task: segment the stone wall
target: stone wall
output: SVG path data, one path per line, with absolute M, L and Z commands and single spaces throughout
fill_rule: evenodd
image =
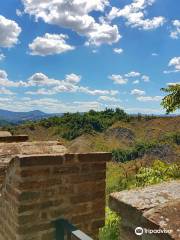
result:
M 111 154 L 107 153 L 72 154 L 26 155 L 20 155 L 12 159 L 10 163 L 2 186 L 0 200 L 0 240 L 55 240 L 55 230 L 53 221 L 62 218 L 69 220 L 72 223 L 95 239 L 98 232 L 98 228 L 104 224 L 105 212 L 105 191 L 106 161 L 111 160 Z
M 132 190 L 128 190 L 117 193 L 113 193 L 110 195 L 109 204 L 110 208 L 116 212 L 120 215 L 122 219 L 120 229 L 120 239 L 127 240 L 173 240 L 180 240 L 180 223 L 179 219 L 180 213 L 180 181 L 172 181 L 143 188 Z M 139 232 L 139 236 L 135 233 L 135 229 L 140 228 Z

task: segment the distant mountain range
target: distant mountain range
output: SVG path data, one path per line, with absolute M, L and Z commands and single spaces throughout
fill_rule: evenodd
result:
M 1 125 L 5 125 L 7 123 L 11 123 L 15 124 L 25 122 L 23 121 L 39 120 L 45 118 L 47 118 L 53 116 L 60 116 L 64 114 L 48 114 L 38 110 L 26 112 L 16 112 L 5 110 L 0 109 L 0 123 Z

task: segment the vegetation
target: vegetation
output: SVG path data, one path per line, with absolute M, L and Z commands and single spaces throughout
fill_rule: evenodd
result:
M 151 167 L 142 167 L 138 170 L 137 174 L 133 175 L 123 174 L 124 170 L 122 170 L 122 165 L 115 163 L 108 168 L 107 179 L 107 188 L 106 190 L 107 194 L 115 191 L 119 191 L 127 189 L 132 189 L 138 187 L 142 187 L 175 179 L 180 179 L 180 169 L 179 165 L 175 164 L 167 164 L 161 161 L 156 160 Z M 121 220 L 119 216 L 115 213 L 106 208 L 106 219 L 105 226 L 99 230 L 99 239 L 102 240 L 120 240 L 120 228 Z
M 93 110 L 90 111 L 85 113 L 67 113 L 65 114 L 61 117 L 53 117 L 46 119 L 40 120 L 39 124 L 47 128 L 54 127 L 56 127 L 56 133 L 57 133 L 62 137 L 68 140 L 70 140 L 74 139 L 79 136 L 86 133 L 91 134 L 95 132 L 102 132 L 108 128 L 110 126 L 117 121 L 122 120 L 126 120 L 128 119 L 128 115 L 122 110 L 118 108 L 115 110 L 111 109 L 107 109 L 103 111 L 97 112 Z
M 175 84 L 177 85 L 170 85 L 170 86 L 166 88 L 162 88 L 161 90 L 167 93 L 169 94 L 163 98 L 161 105 L 166 109 L 166 113 L 168 114 L 177 110 L 178 109 L 180 109 L 180 84 Z
M 106 216 L 105 225 L 104 227 L 100 229 L 99 234 L 99 240 L 115 240 L 120 238 L 118 238 L 119 236 L 120 222 L 120 218 L 117 214 L 113 212 L 108 208 L 106 208 Z
M 161 144 L 159 144 L 156 142 L 141 142 L 143 143 L 138 143 L 132 148 L 126 150 L 118 149 L 112 151 L 113 159 L 114 161 L 124 163 L 128 161 L 135 160 L 135 159 L 143 156 L 148 150 L 152 150 L 153 149 L 161 146 Z
M 178 145 L 180 145 L 180 133 L 178 132 L 176 133 L 172 132 L 174 133 L 171 132 L 169 133 L 168 133 L 164 136 L 164 140 L 167 141 L 174 143 Z

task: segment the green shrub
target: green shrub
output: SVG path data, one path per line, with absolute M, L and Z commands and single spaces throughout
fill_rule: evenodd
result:
M 103 111 L 97 112 L 93 110 L 88 111 L 90 112 L 82 113 L 67 113 L 60 117 L 53 117 L 46 119 L 44 119 L 40 121 L 40 125 L 46 128 L 55 127 L 57 131 L 56 133 L 60 135 L 62 137 L 68 140 L 70 140 L 74 139 L 79 136 L 86 133 L 90 134 L 94 134 L 94 132 L 101 132 L 105 130 L 117 121 L 121 120 L 125 121 L 128 117 L 128 115 L 122 110 L 118 108 L 115 110 L 111 109 L 107 109 Z
M 135 159 L 143 156 L 147 151 L 155 148 L 159 146 L 160 148 L 161 144 L 154 142 L 146 142 L 144 143 L 137 143 L 133 148 L 125 150 L 119 149 L 117 149 L 112 151 L 112 156 L 114 161 L 124 163 L 128 161 L 135 160 Z
M 163 139 L 165 141 L 169 141 L 178 145 L 180 145 L 180 133 L 169 133 L 165 135 Z
M 149 168 L 147 168 L 145 167 L 140 169 L 136 175 L 136 186 L 138 187 L 142 187 L 144 186 L 158 183 L 163 182 L 168 180 L 180 178 L 180 169 L 178 165 L 176 164 L 167 164 L 161 161 L 157 160 L 155 160 L 153 166 Z
M 119 240 L 119 236 L 120 222 L 120 218 L 117 214 L 113 212 L 108 208 L 106 208 L 106 215 L 105 226 L 99 230 L 99 240 Z

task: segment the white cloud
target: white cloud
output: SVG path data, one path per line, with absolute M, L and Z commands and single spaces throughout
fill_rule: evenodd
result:
M 122 85 L 127 83 L 128 81 L 129 80 L 120 75 L 112 74 L 113 75 L 109 76 L 109 80 L 110 78 L 115 84 L 119 84 Z
M 80 82 L 81 78 L 81 76 L 79 75 L 73 74 L 75 73 L 70 73 L 72 74 L 67 74 L 65 78 L 67 82 L 71 83 L 75 83 L 75 84 Z
M 141 96 L 137 97 L 137 100 L 142 102 L 157 101 L 161 101 L 162 100 L 162 96 Z
M 101 96 L 100 95 L 99 100 L 110 102 L 121 102 L 120 99 L 118 99 L 114 97 L 105 96 Z
M 131 89 L 131 95 L 140 96 L 142 96 L 146 94 L 145 91 L 137 89 L 133 89 L 132 91 Z
M 33 55 L 45 56 L 49 55 L 60 54 L 75 49 L 75 47 L 68 44 L 66 41 L 68 38 L 68 36 L 63 34 L 52 34 L 46 33 L 44 36 L 35 38 L 31 44 L 29 44 L 29 47 L 31 51 L 30 54 Z
M 115 25 L 111 25 L 107 23 L 103 22 L 98 22 L 89 14 L 94 11 L 104 12 L 105 7 L 109 5 L 109 0 L 73 0 L 69 1 L 59 0 L 60 1 L 54 0 L 48 0 L 44 1 L 40 0 L 39 1 L 31 0 L 21 0 L 24 5 L 24 12 L 32 16 L 35 16 L 37 22 L 40 18 L 46 23 L 56 25 L 60 27 L 69 28 L 71 29 L 80 35 L 87 37 L 86 45 L 94 45 L 98 46 L 105 43 L 107 44 L 111 44 L 119 41 L 120 37 L 117 26 Z
M 124 8 L 120 9 L 113 7 L 108 15 L 108 19 L 111 20 L 118 17 L 122 17 L 126 19 L 126 24 L 132 27 L 139 28 L 139 29 L 148 30 L 155 29 L 161 26 L 165 23 L 165 18 L 161 16 L 155 17 L 151 18 L 153 19 L 145 18 L 145 16 L 147 12 L 146 8 L 149 6 L 150 6 L 156 1 L 154 0 L 132 0 L 134 1 L 130 4 L 125 6 Z
M 118 54 L 122 54 L 123 53 L 123 49 L 121 48 L 115 48 L 113 49 L 114 53 Z
M 62 113 L 67 112 L 75 112 L 79 111 L 79 109 L 83 112 L 88 111 L 91 109 L 97 110 L 101 110 L 103 109 L 103 105 L 97 101 L 85 101 L 67 102 L 63 102 L 57 99 L 51 98 L 41 98 L 37 99 L 25 98 L 18 99 L 14 98 L 6 98 L 2 97 L 4 98 L 0 98 L 0 108 L 6 109 L 14 111 L 27 111 L 36 110 L 38 109 L 42 111 L 51 113 L 60 112 Z
M 78 90 L 79 92 L 86 93 L 92 95 L 109 95 L 114 96 L 118 94 L 118 91 L 116 90 L 92 90 L 87 87 L 82 87 L 80 86 Z
M 37 73 L 33 74 L 28 80 L 28 83 L 26 83 L 30 86 L 47 86 L 56 85 L 60 84 L 60 80 L 56 80 L 52 78 L 50 78 L 44 74 L 42 73 Z
M 139 84 L 141 82 L 139 80 L 135 80 L 134 79 L 133 84 Z
M 169 62 L 168 66 L 170 67 L 174 67 L 176 69 L 174 70 L 180 71 L 180 57 L 176 57 L 172 58 Z
M 13 95 L 14 93 L 8 89 L 4 87 L 0 87 L 0 94 L 9 95 Z
M 18 38 L 21 32 L 21 28 L 19 26 L 15 21 L 11 20 L 8 19 L 1 15 L 0 16 L 0 47 L 9 48 L 13 47 L 14 45 L 18 43 Z
M 24 86 L 25 84 L 25 82 L 21 81 L 17 82 L 11 81 L 8 79 L 8 75 L 7 75 L 6 71 L 2 70 L 0 70 L 0 87 L 15 87 Z
M 38 95 L 36 96 L 41 95 L 54 95 L 55 93 L 55 91 L 51 89 L 49 90 L 45 88 L 41 88 L 36 91 L 26 91 L 25 94 L 32 95 Z
M 160 54 L 154 53 L 150 54 L 155 57 L 159 55 Z
M 130 72 L 126 74 L 125 73 L 125 77 L 129 77 L 128 78 L 132 77 L 136 77 L 141 75 L 141 73 L 133 71 Z
M 64 79 L 61 80 L 48 77 L 48 76 L 43 73 L 36 73 L 34 74 L 25 81 L 16 81 L 16 82 L 9 80 L 6 71 L 2 70 L 0 70 L 0 87 L 12 88 L 16 87 L 23 87 L 27 88 L 27 90 L 24 94 L 35 95 L 53 95 L 64 92 L 69 93 L 78 93 L 76 92 L 92 95 L 94 96 L 103 95 L 115 96 L 119 93 L 118 90 L 108 90 L 96 89 L 92 89 L 88 87 L 80 85 L 81 77 L 81 76 L 74 73 L 69 74 L 65 75 Z
M 149 82 L 150 81 L 150 77 L 146 75 L 144 75 L 143 74 L 142 79 L 144 82 Z
M 175 20 L 173 21 L 172 22 L 173 28 L 170 33 L 170 37 L 174 39 L 179 39 L 180 37 L 180 20 Z
M 107 24 L 101 24 L 95 23 L 94 26 L 94 30 L 89 32 L 87 35 L 88 39 L 86 43 L 86 46 L 92 45 L 99 46 L 103 44 L 110 44 L 110 45 L 114 43 L 118 42 L 121 37 L 118 31 L 118 27 L 115 25 L 112 26 Z
M 63 80 L 59 80 L 52 78 L 50 78 L 46 75 L 42 73 L 34 73 L 28 80 L 24 85 L 24 86 L 29 87 L 42 87 L 37 90 L 26 91 L 26 94 L 35 95 L 52 95 L 57 94 L 63 92 L 78 92 L 91 95 L 108 95 L 113 96 L 119 93 L 117 90 L 110 90 L 90 89 L 89 87 L 85 87 L 78 84 L 81 80 L 81 76 L 73 73 L 69 74 L 67 74 Z
M 16 9 L 16 15 L 20 17 L 24 14 L 23 13 L 20 9 Z
M 0 53 L 0 61 L 3 61 L 5 59 L 5 55 L 2 53 Z

